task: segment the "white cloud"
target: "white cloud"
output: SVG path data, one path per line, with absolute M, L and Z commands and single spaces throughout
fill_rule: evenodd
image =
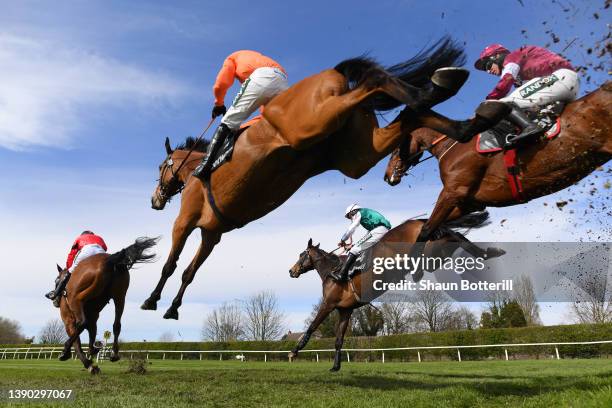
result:
M 38 146 L 69 147 L 76 130 L 80 128 L 86 109 L 94 109 L 100 106 L 121 106 L 127 103 L 147 106 L 163 101 L 173 101 L 188 93 L 188 86 L 168 75 L 124 63 L 81 49 L 64 47 L 60 44 L 5 33 L 0 35 L 0 64 L 2 71 L 0 78 L 0 147 L 18 150 Z

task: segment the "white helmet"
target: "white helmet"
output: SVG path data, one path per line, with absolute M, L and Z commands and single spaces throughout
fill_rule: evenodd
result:
M 350 205 L 346 208 L 345 215 L 345 217 L 349 217 L 348 216 L 351 211 L 361 209 L 362 207 L 355 203 Z

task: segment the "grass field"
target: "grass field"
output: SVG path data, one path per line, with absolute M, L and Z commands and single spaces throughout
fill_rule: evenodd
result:
M 400 363 L 345 363 L 340 373 L 329 373 L 329 362 L 314 363 L 306 362 L 287 363 L 223 361 L 151 361 L 146 375 L 126 374 L 127 362 L 101 364 L 102 374 L 91 377 L 77 362 L 0 360 L 0 388 L 38 389 L 42 388 L 73 389 L 77 399 L 67 402 L 48 402 L 39 406 L 116 407 L 174 407 L 178 406 L 219 407 L 250 407 L 255 406 L 278 407 L 454 407 L 612 407 L 612 360 L 595 359 L 591 360 L 560 360 Z M 23 403 L 10 403 L 5 400 L 0 401 L 2 405 L 24 406 Z

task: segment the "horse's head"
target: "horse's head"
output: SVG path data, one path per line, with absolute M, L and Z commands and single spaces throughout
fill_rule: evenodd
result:
M 159 177 L 157 185 L 151 199 L 151 205 L 153 209 L 161 210 L 165 207 L 166 203 L 170 201 L 172 197 L 180 192 L 185 184 L 180 179 L 177 173 L 179 164 L 175 163 L 174 152 L 171 148 L 169 138 L 166 138 L 165 143 L 165 147 L 167 155 L 163 162 L 159 165 Z
M 314 263 L 312 257 L 313 251 L 319 250 L 319 244 L 315 245 L 312 244 L 312 239 L 309 239 L 308 244 L 306 250 L 301 253 L 298 260 L 294 265 L 289 271 L 290 276 L 293 278 L 298 278 L 302 274 L 315 269 Z
M 418 163 L 423 154 L 420 144 L 417 141 L 412 135 L 408 135 L 406 140 L 402 144 L 402 145 L 394 150 L 391 155 L 385 172 L 384 179 L 389 185 L 394 186 L 400 183 L 403 176 L 408 174 L 409 169 Z

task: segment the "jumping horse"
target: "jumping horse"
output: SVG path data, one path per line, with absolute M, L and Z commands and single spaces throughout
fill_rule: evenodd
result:
M 447 38 L 410 60 L 385 69 L 372 60 L 364 57 L 343 61 L 334 68 L 304 79 L 277 96 L 266 107 L 262 119 L 244 131 L 238 138 L 230 161 L 222 165 L 204 182 L 190 175 L 202 154 L 192 150 L 173 150 L 166 139 L 166 156 L 159 169 L 159 181 L 151 199 L 153 209 L 161 210 L 172 196 L 182 191 L 181 207 L 172 230 L 172 246 L 157 285 L 141 307 L 145 310 L 155 310 L 166 282 L 174 272 L 188 236 L 197 228 L 201 231 L 201 243 L 194 258 L 182 274 L 182 285 L 163 318 L 176 319 L 187 286 L 193 281 L 195 274 L 225 233 L 264 216 L 282 204 L 307 180 L 328 170 L 339 170 L 348 177 L 359 178 L 395 148 L 406 134 L 419 127 L 428 126 L 462 136 L 486 129 L 507 113 L 506 104 L 493 102 L 478 107 L 475 119 L 456 123 L 428 109 L 453 96 L 467 79 L 468 70 L 446 67 L 464 63 L 463 49 Z M 393 109 L 402 105 L 407 106 L 394 121 L 384 128 L 378 127 L 376 111 Z
M 309 239 L 306 250 L 299 255 L 299 259 L 289 271 L 291 277 L 296 278 L 313 269 L 317 271 L 322 281 L 323 300 L 315 317 L 312 321 L 304 334 L 289 354 L 289 358 L 295 358 L 306 345 L 311 335 L 332 311 L 338 310 L 340 317 L 336 330 L 335 354 L 333 366 L 330 371 L 339 371 L 341 364 L 341 350 L 343 345 L 345 333 L 354 310 L 366 304 L 384 293 L 384 291 L 370 292 L 365 302 L 364 294 L 372 290 L 374 279 L 381 279 L 370 266 L 360 273 L 356 274 L 349 282 L 339 282 L 331 278 L 330 274 L 342 263 L 341 258 L 333 253 L 329 253 L 312 244 L 312 239 Z M 477 228 L 484 225 L 489 216 L 485 213 L 470 214 L 443 226 L 439 231 L 439 237 L 435 240 L 425 243 L 422 253 L 429 257 L 450 257 L 457 248 L 461 247 L 473 253 L 473 243 L 466 247 L 467 239 L 450 228 Z M 398 252 L 394 244 L 401 243 L 415 243 L 420 231 L 426 220 L 409 220 L 389 231 L 373 248 L 375 254 L 393 257 Z M 476 251 L 475 256 L 481 256 L 487 252 L 489 259 L 494 257 L 503 255 L 504 251 L 494 248 L 489 248 L 485 251 Z
M 419 241 L 425 241 L 443 223 L 474 211 L 479 211 L 487 207 L 502 207 L 515 205 L 559 191 L 579 181 L 612 159 L 612 81 L 609 81 L 593 92 L 567 105 L 559 118 L 561 133 L 549 140 L 542 140 L 519 147 L 516 152 L 518 163 L 516 170 L 516 180 L 520 183 L 518 187 L 512 183 L 504 153 L 479 153 L 476 148 L 477 138 L 466 144 L 457 143 L 440 132 L 424 128 L 413 131 L 392 154 L 387 166 L 384 178 L 390 185 L 397 185 L 409 169 L 417 164 L 425 151 L 438 159 L 440 177 L 444 185 L 429 219 L 423 228 Z

